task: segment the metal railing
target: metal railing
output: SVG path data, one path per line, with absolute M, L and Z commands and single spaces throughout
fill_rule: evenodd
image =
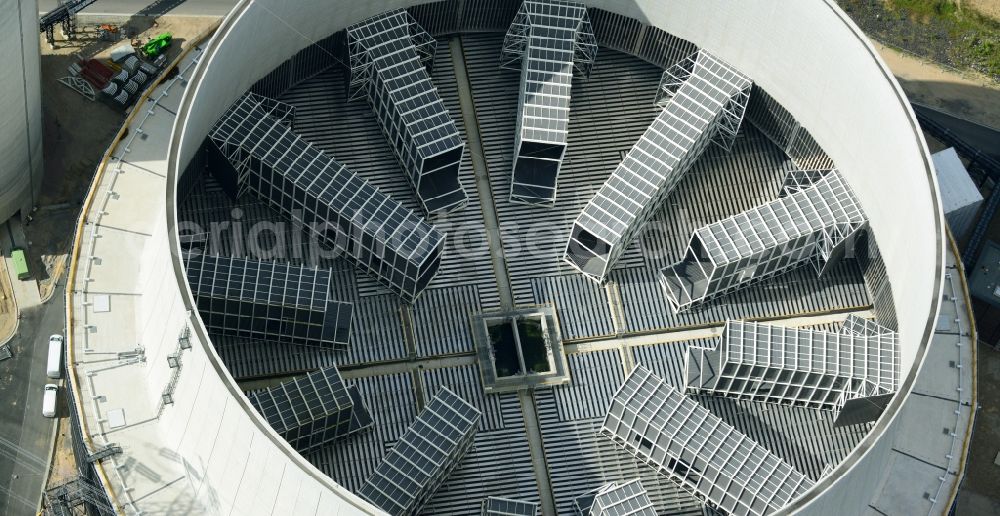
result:
M 122 171 L 123 160 L 138 137 L 145 140 L 143 126 L 156 113 L 155 109 L 161 100 L 169 96 L 171 90 L 178 81 L 185 81 L 185 75 L 199 63 L 199 56 L 194 57 L 181 68 L 175 68 L 189 54 L 185 52 L 173 65 L 166 68 L 163 74 L 168 74 L 173 69 L 178 71 L 174 76 L 152 83 L 150 92 L 141 97 L 133 109 L 146 109 L 137 123 L 133 123 L 140 113 L 135 111 L 127 121 L 122 135 L 112 146 L 101 166 L 103 170 L 110 170 L 111 176 L 107 177 L 99 170 L 89 185 L 90 199 L 81 212 L 76 243 L 76 254 L 71 271 L 71 278 L 75 278 L 77 264 L 82 260 L 87 262 L 82 271 L 81 288 L 73 290 L 75 280 L 68 281 L 67 298 L 67 315 L 78 320 L 83 329 L 82 348 L 84 353 L 97 351 L 90 347 L 88 330 L 95 326 L 88 321 L 88 312 L 84 309 L 82 315 L 71 314 L 73 304 L 72 299 L 78 296 L 82 299 L 79 306 L 86 306 L 94 263 L 96 242 L 100 238 L 99 231 L 101 219 L 108 214 L 106 210 L 109 201 L 117 197 L 115 186 Z M 70 405 L 71 412 L 80 422 L 80 443 L 84 442 L 84 437 L 89 437 L 91 446 L 101 449 L 111 443 L 102 427 L 93 432 L 85 432 L 82 422 L 85 415 L 76 413 L 76 409 L 82 410 L 82 399 Z M 117 492 L 123 499 L 123 505 L 139 513 L 132 493 L 121 470 L 125 465 L 112 456 L 107 458 L 112 464 L 111 470 L 122 489 Z M 105 494 L 110 495 L 109 472 L 104 471 L 100 461 L 91 464 L 104 487 Z M 99 396 L 90 396 L 94 418 L 101 426 Z M 93 378 L 89 373 L 84 380 L 91 383 L 89 391 L 93 392 Z M 157 86 L 161 88 L 156 94 L 151 94 Z M 121 149 L 117 157 L 114 149 Z M 84 452 L 91 453 L 84 444 Z M 72 322 L 67 333 L 72 332 Z M 98 436 L 104 442 L 96 442 Z M 98 195 L 103 188 L 103 196 Z M 71 384 L 66 390 L 73 389 Z M 67 352 L 67 361 L 71 355 Z M 142 99 L 149 99 L 145 104 Z
M 971 334 L 963 327 L 962 314 L 959 303 L 960 299 L 955 283 L 953 272 L 945 272 L 945 279 L 949 293 L 946 300 L 951 302 L 955 311 L 955 316 L 952 322 L 956 325 L 957 329 L 955 333 L 956 339 L 955 343 L 956 349 L 955 370 L 957 386 L 956 391 L 957 403 L 954 411 L 955 419 L 954 425 L 950 432 L 951 442 L 946 457 L 948 466 L 943 474 L 939 478 L 939 484 L 934 494 L 928 498 L 931 503 L 927 516 L 934 514 L 934 509 L 950 475 L 959 476 L 960 473 L 955 466 L 962 461 L 962 454 L 956 448 L 966 437 L 965 433 L 959 434 L 959 428 L 962 423 L 962 407 L 969 404 L 962 402 L 962 387 L 963 367 L 967 365 L 963 363 L 963 353 L 961 348 L 964 344 L 963 339 L 970 339 Z M 935 334 L 941 335 L 936 328 Z M 959 272 L 957 267 L 952 271 Z M 944 341 L 939 345 L 945 345 Z M 938 345 L 936 342 L 931 345 Z

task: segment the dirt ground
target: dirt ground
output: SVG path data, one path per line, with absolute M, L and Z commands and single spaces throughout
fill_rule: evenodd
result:
M 910 100 L 946 111 L 957 116 L 991 127 L 1000 128 L 1000 85 L 983 76 L 968 72 L 959 73 L 955 71 L 945 69 L 932 63 L 898 51 L 875 42 L 874 44 L 900 83 Z
M 32 271 L 36 271 L 42 298 L 46 299 L 63 270 L 81 205 L 97 166 L 114 136 L 120 128 L 126 115 L 99 101 L 90 101 L 57 80 L 68 75 L 67 68 L 79 58 L 106 58 L 111 48 L 127 41 L 108 42 L 98 39 L 96 27 L 105 21 L 88 18 L 86 23 L 80 23 L 78 36 L 72 41 L 61 40 L 57 32 L 57 48 L 53 49 L 43 39 L 41 60 L 44 136 L 44 181 L 38 208 L 26 229 Z M 127 21 L 135 37 L 144 41 L 163 32 L 171 32 L 174 43 L 167 53 L 168 61 L 178 55 L 191 39 L 208 30 L 219 19 L 210 17 L 177 17 L 165 16 L 158 19 L 134 18 Z
M 12 294 L 12 290 L 8 273 L 7 273 L 5 260 L 0 259 L 0 343 L 5 342 L 13 332 L 16 325 L 17 316 L 15 303 Z
M 983 14 L 998 20 L 1000 20 L 1000 0 L 958 0 L 958 4 L 964 7 L 967 6 Z
M 70 422 L 69 417 L 61 417 L 58 422 L 55 446 L 55 450 L 50 468 L 48 481 L 50 486 L 61 484 L 77 476 L 77 472 L 75 458 L 73 454 L 71 437 Z

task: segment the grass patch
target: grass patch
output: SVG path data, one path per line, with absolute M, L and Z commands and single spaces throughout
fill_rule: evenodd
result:
M 930 17 L 950 17 L 955 16 L 958 11 L 958 7 L 953 1 L 947 0 L 890 0 L 887 2 L 892 8 L 901 9 L 905 9 L 914 14 Z
M 898 47 L 946 66 L 971 69 L 989 76 L 994 80 L 1000 81 L 1000 21 L 988 17 L 969 7 L 962 7 L 954 0 L 836 0 L 839 4 L 869 36 L 892 46 Z
M 905 13 L 912 22 L 939 26 L 948 34 L 954 59 L 958 62 L 991 76 L 1000 76 L 1000 22 L 981 14 L 970 8 L 961 8 L 952 0 L 886 0 L 889 9 Z

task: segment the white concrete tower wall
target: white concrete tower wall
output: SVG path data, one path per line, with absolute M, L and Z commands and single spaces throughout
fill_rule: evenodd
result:
M 5 118 L 0 130 L 0 222 L 5 221 L 20 210 L 22 217 L 26 215 L 36 201 L 40 190 L 43 171 L 42 160 L 42 126 L 40 76 L 40 38 L 38 28 L 38 10 L 36 0 L 17 0 L 5 3 L 0 13 L 0 73 L 0 112 Z
M 929 154 L 909 104 L 897 82 L 862 33 L 833 2 L 771 2 L 764 0 L 729 2 L 722 0 L 674 0 L 669 2 L 597 0 L 590 4 L 644 21 L 717 54 L 749 77 L 797 118 L 833 160 L 861 201 L 889 272 L 895 300 L 907 300 L 896 307 L 903 344 L 901 362 L 904 370 L 915 362 L 921 342 L 928 337 L 940 287 L 944 247 L 941 212 Z M 886 191 L 897 193 L 890 200 L 883 196 Z M 939 228 L 934 232 L 916 228 Z
M 632 17 L 714 52 L 750 77 L 795 116 L 829 154 L 857 194 L 868 215 L 888 269 L 895 299 L 908 301 L 897 306 L 903 369 L 912 365 L 930 331 L 941 282 L 940 268 L 944 247 L 939 200 L 929 155 L 912 111 L 896 81 L 860 31 L 832 1 L 777 3 L 761 0 L 740 2 L 685 0 L 594 0 L 584 3 Z M 419 1 L 383 0 L 362 3 L 344 1 L 334 11 L 329 2 L 310 1 L 291 7 L 277 0 L 242 1 L 213 40 L 197 71 L 192 95 L 183 104 L 185 122 L 175 140 L 177 162 L 183 166 L 190 161 L 210 128 L 237 96 L 300 49 L 362 19 L 384 11 L 424 3 Z M 881 193 L 886 191 L 898 192 L 889 203 Z M 276 37 L 257 38 L 263 30 Z M 935 227 L 938 231 L 911 231 Z
M 107 166 L 99 173 L 79 227 L 67 294 L 70 323 L 68 331 L 69 376 L 88 454 L 114 442 L 125 450 L 93 465 L 113 505 L 123 514 L 247 514 L 346 515 L 381 514 L 377 509 L 339 485 L 307 462 L 255 412 L 208 342 L 200 316 L 191 303 L 193 296 L 171 251 L 179 246 L 172 218 L 176 182 L 167 180 L 167 146 L 161 143 L 169 139 L 194 59 L 202 52 L 195 49 L 177 68 L 177 74 L 155 90 L 127 120 L 128 135 L 112 147 Z M 99 295 L 108 298 L 110 310 L 94 310 L 94 301 Z M 185 347 L 179 338 L 186 326 L 192 329 Z M 165 404 L 163 394 L 172 396 Z M 139 134 L 156 136 L 143 139 Z
M 374 514 L 376 509 L 339 486 L 304 460 L 269 426 L 249 404 L 200 331 L 191 333 L 192 348 L 209 351 L 181 354 L 182 369 L 173 394 L 175 404 L 166 409 L 158 422 L 161 442 L 149 444 L 180 454 L 183 473 L 192 493 L 206 512 L 212 514 Z M 149 367 L 149 405 L 158 406 L 162 390 L 156 387 L 167 385 L 171 371 L 165 357 L 177 351 L 177 335 L 186 323 L 197 323 L 189 317 L 184 298 L 192 295 L 186 285 L 178 290 L 168 244 L 177 236 L 168 234 L 166 218 L 162 218 L 144 250 L 138 285 L 143 293 L 136 307 L 136 326 L 140 331 Z
M 923 358 L 938 308 L 943 260 L 942 217 L 929 156 L 914 117 L 897 83 L 864 37 L 831 0 L 811 2 L 692 0 L 591 0 L 587 4 L 638 19 L 712 51 L 748 75 L 793 114 L 828 153 L 855 190 L 869 216 L 892 282 L 900 333 L 903 380 L 900 393 L 859 448 L 793 506 L 817 514 L 864 513 L 886 470 L 884 459 L 901 424 L 895 419 Z M 401 0 L 379 0 L 368 2 L 307 0 L 291 3 L 275 0 L 241 1 L 209 45 L 179 108 L 169 156 L 171 180 L 176 180 L 224 109 L 254 83 L 304 46 L 382 11 L 420 3 Z M 200 352 L 184 372 L 183 388 L 198 400 L 175 406 L 162 428 L 180 442 L 177 448 L 192 465 L 191 480 L 205 501 L 226 500 L 209 504 L 224 511 L 235 507 L 229 471 L 254 469 L 263 456 L 271 456 L 284 473 L 309 480 L 302 495 L 321 497 L 315 490 L 330 489 L 331 482 L 315 479 L 315 470 L 293 455 L 281 457 L 273 435 L 247 406 L 199 327 L 194 327 Z M 177 314 L 194 309 L 178 256 L 166 250 L 166 235 L 158 229 L 157 256 L 173 256 L 174 275 L 162 274 L 144 287 L 160 289 Z M 203 426 L 221 436 L 225 430 L 256 448 L 252 453 L 230 453 L 243 447 L 222 443 L 215 452 L 191 432 Z M 166 198 L 169 221 L 175 216 L 173 183 Z M 170 249 L 178 250 L 177 234 L 170 234 Z M 327 492 L 321 496 L 346 496 L 341 489 Z M 890 199 L 881 195 L 885 191 L 898 192 Z M 214 416 L 219 422 L 198 421 Z M 147 318 L 161 317 L 162 309 Z

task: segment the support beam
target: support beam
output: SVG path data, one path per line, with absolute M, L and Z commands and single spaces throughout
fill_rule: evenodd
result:
M 405 171 L 423 207 L 428 214 L 455 211 L 468 204 L 468 197 L 458 178 L 465 145 L 427 70 L 433 64 L 437 42 L 404 10 L 394 10 L 367 19 L 347 28 L 347 41 L 350 63 L 349 98 L 366 97 L 395 156 Z
M 672 387 L 640 365 L 633 370 L 614 396 L 600 431 L 624 449 L 704 502 L 711 509 L 738 516 L 761 516 L 776 511 L 812 487 L 813 481 L 774 454 Z
M 703 50 L 665 73 L 655 101 L 663 106 L 662 111 L 575 220 L 562 259 L 589 278 L 601 283 L 620 257 L 710 142 L 723 144 L 738 130 L 752 83 L 748 78 L 723 61 Z
M 573 76 L 588 77 L 596 58 L 597 46 L 586 8 L 583 4 L 565 0 L 524 0 L 505 37 L 501 57 L 501 68 L 521 70 L 520 91 L 510 194 L 511 202 L 552 206 L 556 199 L 558 174 L 566 152 Z

